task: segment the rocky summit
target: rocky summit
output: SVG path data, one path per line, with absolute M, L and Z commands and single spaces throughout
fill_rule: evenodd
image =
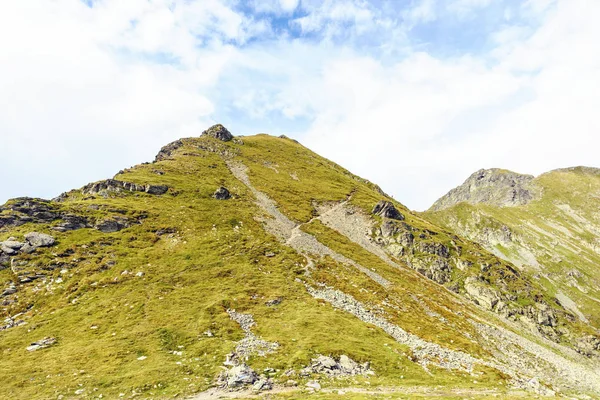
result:
M 374 185 L 286 137 L 262 135 L 235 137 L 223 125 L 215 125 L 196 137 L 182 138 L 161 148 L 154 161 L 124 169 L 114 177 L 64 193 L 52 200 L 21 198 L 9 200 L 0 210 L 0 399 L 143 399 L 280 398 L 502 398 L 551 396 L 573 398 L 600 397 L 600 293 L 598 270 L 600 247 L 597 198 L 600 188 L 600 175 L 583 168 L 555 171 L 536 178 L 500 170 L 480 170 L 425 213 L 412 212 Z
M 538 197 L 540 189 L 533 183 L 534 177 L 530 175 L 524 175 L 501 169 L 481 169 L 473 174 L 461 185 L 454 189 L 434 203 L 430 210 L 437 211 L 444 209 L 461 202 L 465 202 L 473 204 L 483 203 L 501 207 L 506 206 L 524 205 Z

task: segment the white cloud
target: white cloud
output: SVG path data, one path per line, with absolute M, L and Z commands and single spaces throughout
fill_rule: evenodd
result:
M 420 0 L 404 10 L 384 10 L 364 1 L 274 1 L 261 12 L 285 13 L 301 6 L 304 17 L 296 22 L 311 39 L 275 36 L 273 26 L 260 14 L 246 16 L 226 2 L 212 0 L 192 2 L 164 0 L 98 1 L 91 10 L 78 0 L 7 2 L 0 5 L 0 138 L 2 147 L 0 201 L 18 195 L 52 195 L 113 174 L 119 169 L 151 158 L 162 145 L 179 137 L 197 135 L 215 119 L 234 109 L 233 131 L 248 134 L 246 123 L 256 126 L 274 126 L 272 133 L 288 133 L 274 123 L 279 117 L 289 122 L 298 139 L 321 154 L 374 181 L 410 207 L 422 209 L 481 167 L 503 167 L 534 174 L 557 167 L 581 164 L 597 166 L 600 125 L 596 116 L 600 103 L 596 88 L 600 86 L 600 53 L 595 51 L 600 29 L 594 17 L 600 14 L 600 3 L 583 0 L 532 0 L 510 11 L 511 17 L 488 38 L 492 50 L 449 58 L 436 55 L 429 48 L 410 46 L 413 26 L 448 17 L 434 0 Z M 473 11 L 485 6 L 485 1 L 454 1 Z

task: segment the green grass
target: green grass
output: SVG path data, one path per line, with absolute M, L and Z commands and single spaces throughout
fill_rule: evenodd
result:
M 254 356 L 247 362 L 258 371 L 269 366 L 278 370 L 276 380 L 285 383 L 284 370 L 303 368 L 318 354 L 347 355 L 358 361 L 371 361 L 376 377 L 352 379 L 351 384 L 376 386 L 417 385 L 468 387 L 474 378 L 464 373 L 434 369 L 429 376 L 409 358 L 411 352 L 380 330 L 309 296 L 303 282 L 328 284 L 351 294 L 361 301 L 377 307 L 385 299 L 390 320 L 406 330 L 447 347 L 485 356 L 487 351 L 464 334 L 474 333 L 470 322 L 454 313 L 458 310 L 478 314 L 476 308 L 464 306 L 440 287 L 408 269 L 396 270 L 336 232 L 315 221 L 305 228 L 334 250 L 378 272 L 394 284 L 387 292 L 356 270 L 327 258 L 319 261 L 310 278 L 305 275 L 304 258 L 266 232 L 256 217 L 262 215 L 249 190 L 230 173 L 220 153 L 235 157 L 247 166 L 252 184 L 276 201 L 283 213 L 296 221 L 307 222 L 315 214 L 314 203 L 345 200 L 352 193 L 352 203 L 367 212 L 384 196 L 373 185 L 290 140 L 261 135 L 243 138 L 243 144 L 224 143 L 208 138 L 184 139 L 185 145 L 174 152 L 172 159 L 136 166 L 115 177 L 129 182 L 169 185 L 170 191 L 161 197 L 140 193 L 115 193 L 106 198 L 71 192 L 67 200 L 58 205 L 62 210 L 86 216 L 93 220 L 120 216 L 138 222 L 117 233 L 105 234 L 91 228 L 58 234 L 48 225 L 27 224 L 0 234 L 0 240 L 34 231 L 52 233 L 58 240 L 57 245 L 25 257 L 28 271 L 44 270 L 48 278 L 19 287 L 18 302 L 2 307 L 2 317 L 22 312 L 28 324 L 0 332 L 0 397 L 16 399 L 71 397 L 79 389 L 85 390 L 81 398 L 117 398 L 121 392 L 128 398 L 138 392 L 145 398 L 167 398 L 201 392 L 212 385 L 225 357 L 245 334 L 225 311 L 230 308 L 253 315 L 256 325 L 252 330 L 265 340 L 279 342 L 278 351 L 265 357 Z M 447 243 L 459 239 L 396 203 L 412 226 L 435 233 L 435 239 Z M 498 387 L 506 378 L 493 371 L 482 370 L 478 380 L 482 387 Z M 24 350 L 29 344 L 47 336 L 58 338 L 55 346 L 33 352 Z M 225 186 L 233 193 L 233 199 L 221 202 L 210 197 L 218 186 Z M 467 257 L 491 257 L 476 245 L 463 245 Z M 11 269 L 0 270 L 0 288 L 17 279 Z M 422 304 L 449 321 L 446 325 L 426 313 Z M 281 296 L 282 304 L 270 308 L 264 302 Z M 157 236 L 156 230 L 174 227 L 176 233 Z M 322 382 L 328 386 L 345 385 L 349 382 Z M 209 329 L 214 336 L 203 335 Z

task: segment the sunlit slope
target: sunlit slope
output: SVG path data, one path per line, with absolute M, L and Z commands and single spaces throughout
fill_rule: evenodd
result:
M 487 249 L 504 259 L 510 261 L 528 273 L 564 306 L 570 310 L 574 316 L 597 330 L 600 326 L 600 171 L 592 168 L 579 167 L 548 172 L 536 178 L 531 183 L 541 195 L 526 204 L 517 206 L 501 207 L 484 202 L 475 204 L 460 202 L 439 211 L 426 213 L 426 217 L 472 240 L 479 242 Z M 598 355 L 600 341 L 591 338 L 578 342 L 578 350 L 589 355 Z
M 481 262 L 489 263 L 488 275 L 514 295 L 507 307 L 518 307 L 532 296 L 549 306 L 558 328 L 579 332 L 583 329 L 579 321 L 570 321 L 568 311 L 553 303 L 545 288 L 478 246 L 413 214 L 397 202 L 393 204 L 405 219 L 398 221 L 370 213 L 380 200 L 392 201 L 377 187 L 289 139 L 260 135 L 226 141 L 207 136 L 185 139 L 165 147 L 154 162 L 121 171 L 113 181 L 70 192 L 51 202 L 13 200 L 2 207 L 0 240 L 22 241 L 28 232 L 50 233 L 57 243 L 31 252 L 11 254 L 0 273 L 3 317 L 12 317 L 0 333 L 0 397 L 13 398 L 115 398 L 122 397 L 166 398 L 196 394 L 218 385 L 218 374 L 244 363 L 277 387 L 293 379 L 299 392 L 307 381 L 318 380 L 323 387 L 436 386 L 505 393 L 511 385 L 541 393 L 553 388 L 590 394 L 597 390 L 591 366 L 564 348 L 528 333 L 476 305 L 464 296 L 463 282 Z M 336 358 L 343 354 L 358 363 L 369 363 L 370 374 L 347 374 L 335 379 L 316 372 L 302 373 L 320 354 Z M 410 259 L 393 251 L 382 241 L 381 228 L 385 223 L 412 230 L 414 250 Z M 448 249 L 448 260 L 472 263 L 462 270 L 451 266 L 445 283 L 436 282 L 438 275 L 419 269 L 420 263 L 434 262 L 442 245 Z M 513 361 L 506 346 L 512 340 L 511 349 L 525 348 L 526 366 Z M 29 352 L 26 347 L 47 337 L 55 340 L 50 346 Z M 562 363 L 575 374 L 552 381 Z M 231 198 L 221 201 L 212 196 L 219 187 L 227 188 Z

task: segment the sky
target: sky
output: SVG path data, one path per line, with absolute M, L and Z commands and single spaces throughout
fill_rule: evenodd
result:
M 291 136 L 309 148 L 377 184 L 411 209 L 423 210 L 478 169 L 496 167 L 536 175 L 555 168 L 580 165 L 600 167 L 600 23 L 600 0 L 247 0 L 13 0 L 0 3 L 0 203 L 17 196 L 51 198 L 92 181 L 109 178 L 122 169 L 154 158 L 160 147 L 178 138 L 197 136 L 213 123 L 223 123 L 235 136 L 262 133 Z

